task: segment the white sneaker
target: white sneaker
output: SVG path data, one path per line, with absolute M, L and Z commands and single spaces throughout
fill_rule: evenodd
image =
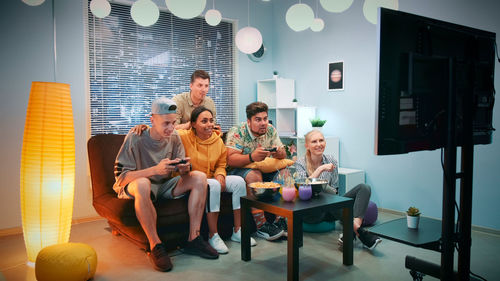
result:
M 231 240 L 235 242 L 241 243 L 241 226 L 240 229 L 236 232 L 234 232 L 234 227 L 233 229 L 233 233 L 231 237 Z M 256 246 L 257 244 L 254 238 L 250 237 L 250 243 L 251 247 Z
M 219 233 L 216 233 L 212 236 L 213 237 L 208 239 L 209 244 L 220 254 L 227 254 L 228 252 L 228 248 L 218 234 Z

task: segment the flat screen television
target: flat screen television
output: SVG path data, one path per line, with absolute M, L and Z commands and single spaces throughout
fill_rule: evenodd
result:
M 492 119 L 494 100 L 495 33 L 485 31 L 399 11 L 381 8 L 379 12 L 378 35 L 378 71 L 375 154 L 380 155 L 399 154 L 424 150 L 432 150 L 445 147 L 447 138 L 447 109 L 449 95 L 454 95 L 455 101 L 456 136 L 457 146 L 461 145 L 463 109 L 468 107 L 472 115 L 473 144 L 489 144 L 492 140 Z M 463 102 L 468 95 L 473 95 L 472 102 Z

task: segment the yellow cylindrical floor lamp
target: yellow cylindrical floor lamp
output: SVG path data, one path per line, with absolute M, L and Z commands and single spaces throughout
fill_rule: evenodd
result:
M 20 184 L 23 232 L 28 258 L 28 263 L 34 263 L 38 253 L 42 248 L 54 244 L 68 242 L 70 233 L 73 208 L 75 173 L 75 147 L 73 117 L 70 89 L 70 84 L 47 82 L 32 82 L 25 124 L 21 161 Z

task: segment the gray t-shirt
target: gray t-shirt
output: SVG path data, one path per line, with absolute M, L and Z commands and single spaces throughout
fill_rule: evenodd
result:
M 175 129 L 169 138 L 162 140 L 154 140 L 150 135 L 150 127 L 139 136 L 134 133 L 128 133 L 117 156 L 114 169 L 115 177 L 115 182 L 113 189 L 118 193 L 119 197 L 123 188 L 123 180 L 127 172 L 141 170 L 155 166 L 162 160 L 166 158 L 170 159 L 181 158 L 185 158 L 185 152 L 180 138 Z M 172 174 L 166 175 L 157 175 L 149 178 L 152 184 L 152 191 L 172 177 Z

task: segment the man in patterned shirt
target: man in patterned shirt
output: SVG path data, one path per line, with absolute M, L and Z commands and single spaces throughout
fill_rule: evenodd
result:
M 286 156 L 286 152 L 275 128 L 269 123 L 268 116 L 268 106 L 262 102 L 255 102 L 250 104 L 246 107 L 247 121 L 242 123 L 238 126 L 231 128 L 227 135 L 226 143 L 228 159 L 227 164 L 232 168 L 228 174 L 238 175 L 244 178 L 247 184 L 247 194 L 250 197 L 254 196 L 248 186 L 248 184 L 255 182 L 270 181 L 277 175 L 277 171 L 270 173 L 264 173 L 256 169 L 243 168 L 248 164 L 261 161 L 270 156 L 277 159 L 284 159 Z M 284 234 L 284 230 L 279 226 L 273 223 L 276 217 L 273 214 L 265 212 L 266 221 L 257 231 L 257 236 L 271 241 L 279 238 Z M 272 152 L 265 149 L 277 148 Z M 280 225 L 285 221 L 279 221 Z

